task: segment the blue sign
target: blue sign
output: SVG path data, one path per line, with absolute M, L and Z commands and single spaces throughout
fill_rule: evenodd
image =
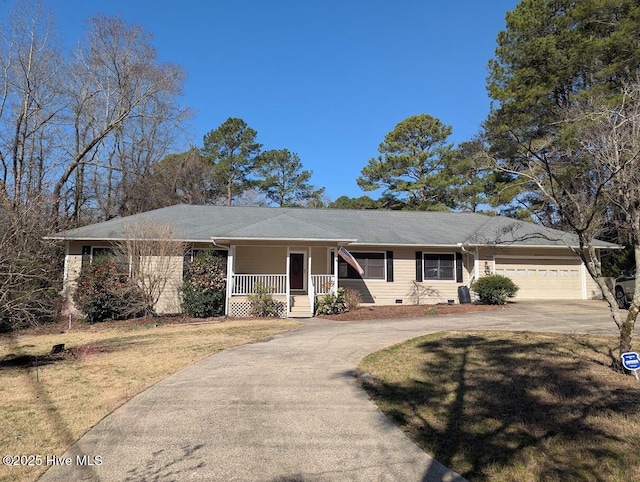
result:
M 623 365 L 627 370 L 634 371 L 640 369 L 640 359 L 637 352 L 626 352 L 621 355 Z

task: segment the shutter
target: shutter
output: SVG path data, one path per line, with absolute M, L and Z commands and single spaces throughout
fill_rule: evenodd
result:
M 85 267 L 86 266 L 88 266 L 91 260 L 91 246 L 82 246 L 82 248 L 81 269 Z
M 389 282 L 393 282 L 394 280 L 393 263 L 393 251 L 387 251 L 386 254 L 386 281 Z
M 221 258 L 222 264 L 222 268 L 225 275 L 226 275 L 227 271 L 227 261 L 229 253 L 229 251 L 227 250 L 216 250 L 216 252 Z
M 186 248 L 183 258 L 183 278 L 185 274 L 186 274 L 191 263 L 192 255 L 192 248 L 188 248 L 187 250 Z
M 331 251 L 330 254 L 330 274 L 333 275 L 335 274 L 335 251 Z
M 423 280 L 423 271 L 422 252 L 420 251 L 416 251 L 415 253 L 416 265 L 416 281 L 418 282 L 422 282 Z
M 463 282 L 463 269 L 462 254 L 460 253 L 456 253 L 456 282 L 461 283 Z

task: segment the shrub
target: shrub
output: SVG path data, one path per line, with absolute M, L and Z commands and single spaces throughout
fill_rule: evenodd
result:
M 257 282 L 254 286 L 254 293 L 247 295 L 252 306 L 252 315 L 259 317 L 274 317 L 278 316 L 282 308 L 282 303 L 274 300 L 272 294 L 274 288 L 264 285 L 263 283 Z
M 197 318 L 203 318 L 222 315 L 224 310 L 226 283 L 226 275 L 223 257 L 214 252 L 204 252 L 198 253 L 198 254 L 189 265 L 184 276 L 184 282 L 181 290 L 182 294 L 182 311 L 190 316 Z
M 519 288 L 510 278 L 499 275 L 491 275 L 480 278 L 472 284 L 471 288 L 478 296 L 481 303 L 486 304 L 497 305 L 506 304 L 508 298 L 513 298 L 517 292 Z
M 362 298 L 359 291 L 352 289 L 344 289 L 344 299 L 347 311 L 352 311 L 358 308 L 358 307 L 362 302 Z
M 224 293 L 218 291 L 208 292 L 197 289 L 193 285 L 185 283 L 182 289 L 182 311 L 192 317 L 197 318 L 205 318 L 215 316 L 221 316 L 224 312 L 224 304 L 225 298 Z
M 122 274 L 113 258 L 106 256 L 97 258 L 89 265 L 84 267 L 78 279 L 78 284 L 73 296 L 77 308 L 83 313 L 85 322 L 92 323 L 124 319 L 138 315 L 142 301 L 142 295 L 138 287 L 130 280 L 128 275 Z
M 343 313 L 348 308 L 345 299 L 345 292 L 344 288 L 337 288 L 337 294 L 329 293 L 321 297 L 319 297 L 316 303 L 316 315 L 323 314 L 327 315 Z

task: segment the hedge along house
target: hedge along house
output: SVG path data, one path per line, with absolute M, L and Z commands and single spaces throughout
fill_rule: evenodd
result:
M 174 237 L 184 242 L 187 249 L 186 256 L 174 258 L 172 273 L 156 308 L 159 313 L 175 313 L 180 311 L 180 289 L 185 266 L 197 250 L 214 249 L 226 257 L 226 313 L 231 316 L 246 316 L 250 314 L 249 296 L 259 284 L 270 289 L 274 298 L 281 302 L 282 316 L 311 316 L 316 298 L 342 287 L 358 290 L 364 303 L 377 305 L 458 302 L 458 287 L 468 286 L 479 277 L 495 273 L 510 277 L 520 288 L 516 299 L 588 299 L 599 296 L 598 288 L 571 247 L 577 244 L 576 238 L 567 233 L 512 219 L 471 213 L 206 206 L 178 205 L 98 223 L 49 236 L 66 241 L 64 277 L 65 293 L 71 294 L 83 264 L 90 263 L 96 254 L 125 238 L 128 226 L 145 223 L 171 227 Z M 362 276 L 336 253 L 344 246 L 356 259 L 364 271 Z M 617 245 L 600 241 L 598 250 L 617 249 Z

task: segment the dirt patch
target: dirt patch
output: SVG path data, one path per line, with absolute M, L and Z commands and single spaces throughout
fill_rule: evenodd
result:
M 355 310 L 336 315 L 323 315 L 321 318 L 340 321 L 351 321 L 381 319 L 408 318 L 413 318 L 439 315 L 464 313 L 502 309 L 506 309 L 510 305 L 492 305 L 470 304 L 436 304 L 434 305 L 405 305 L 375 306 L 364 306 L 360 307 Z

